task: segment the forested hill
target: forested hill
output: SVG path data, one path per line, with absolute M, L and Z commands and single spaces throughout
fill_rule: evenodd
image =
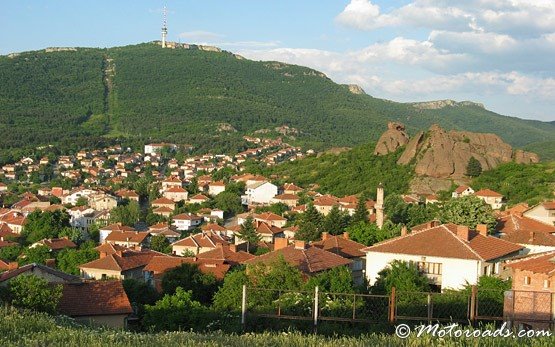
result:
M 374 98 L 368 95 L 351 93 L 347 87 L 335 83 L 318 71 L 303 67 L 275 62 L 258 62 L 247 60 L 227 52 L 210 52 L 197 49 L 163 49 L 152 42 L 138 45 L 105 49 L 80 48 L 68 51 L 41 50 L 0 57 L 0 149 L 94 140 L 100 137 L 129 139 L 139 141 L 160 140 L 204 146 L 233 145 L 244 135 L 262 129 L 273 129 L 285 125 L 298 130 L 291 142 L 320 149 L 338 146 L 350 146 L 375 140 L 385 130 L 388 120 L 398 120 L 406 124 L 410 132 L 427 128 L 433 123 L 439 123 L 443 128 L 495 133 L 514 146 L 524 146 L 535 142 L 555 140 L 555 124 L 502 116 L 470 103 L 448 105 L 440 109 L 430 109 Z

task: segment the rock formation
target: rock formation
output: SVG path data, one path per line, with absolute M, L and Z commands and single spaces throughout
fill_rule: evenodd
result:
M 420 109 L 441 109 L 447 107 L 472 106 L 478 107 L 485 108 L 484 104 L 467 101 L 457 102 L 453 100 L 439 100 L 437 101 L 419 102 L 410 104 L 415 108 Z
M 420 132 L 409 141 L 402 124 L 396 123 L 390 123 L 387 130 L 380 139 L 376 147 L 375 153 L 381 155 L 395 151 L 399 146 L 407 145 L 397 163 L 401 165 L 415 163 L 415 173 L 421 177 L 459 179 L 465 178 L 466 168 L 469 160 L 472 156 L 479 161 L 484 171 L 492 169 L 502 163 L 513 161 L 526 164 L 540 162 L 536 154 L 519 150 L 514 150 L 497 135 L 485 133 L 476 133 L 464 131 L 447 131 L 436 125 L 432 125 L 427 133 Z
M 404 125 L 396 122 L 388 122 L 388 129 L 380 138 L 377 143 L 374 153 L 376 155 L 384 155 L 393 152 L 399 148 L 399 147 L 403 146 L 409 142 L 409 136 L 406 134 Z

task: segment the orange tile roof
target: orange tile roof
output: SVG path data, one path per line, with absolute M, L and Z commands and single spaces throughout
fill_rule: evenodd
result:
M 518 251 L 524 247 L 490 236 L 484 236 L 474 231 L 470 231 L 469 235 L 470 241 L 463 240 L 457 236 L 457 225 L 449 223 L 426 229 L 419 231 L 414 231 L 404 236 L 401 236 L 373 245 L 362 250 L 366 252 L 371 252 L 405 254 L 463 259 L 483 260 L 485 261 L 495 259 Z
M 346 238 L 342 235 L 340 236 L 328 236 L 327 239 L 312 243 L 313 246 L 317 247 L 349 259 L 352 258 L 364 257 L 366 254 L 362 251 L 366 246 Z
M 458 194 L 460 194 L 469 188 L 471 187 L 465 185 L 461 185 L 455 189 L 455 192 Z
M 203 218 L 195 214 L 187 213 L 184 213 L 176 215 L 173 218 L 173 220 L 202 220 Z
M 229 270 L 231 266 L 230 264 L 225 264 L 222 260 L 204 259 L 189 257 L 185 258 L 181 257 L 166 256 L 168 257 L 154 257 L 142 271 L 151 272 L 155 275 L 155 280 L 159 280 L 164 273 L 185 263 L 196 264 L 201 272 L 208 274 L 212 274 L 217 278 L 221 280 Z
M 209 198 L 202 194 L 198 194 L 194 196 L 189 200 L 209 200 Z
M 316 206 L 332 206 L 338 204 L 338 200 L 336 197 L 328 195 L 324 195 L 315 199 L 313 203 Z
M 555 201 L 550 201 L 546 202 L 543 202 L 542 205 L 545 209 L 550 210 L 554 210 L 555 208 Z
M 201 230 L 206 231 L 219 231 L 224 232 L 227 230 L 226 228 L 215 223 L 208 223 L 210 224 L 206 224 L 201 227 Z
M 297 195 L 293 194 L 280 194 L 275 196 L 274 199 L 279 200 L 299 200 L 299 198 Z
M 46 239 L 39 241 L 39 242 L 43 244 L 52 250 L 60 250 L 66 248 L 76 248 L 77 246 L 76 244 L 67 238 L 57 238 L 53 239 Z
M 516 269 L 524 271 L 529 271 L 535 273 L 542 273 L 546 274 L 551 275 L 555 274 L 555 251 L 549 251 L 549 252 L 534 254 L 518 260 L 508 262 L 506 266 Z
M 196 247 L 205 248 L 215 248 L 218 244 L 222 244 L 226 245 L 230 243 L 222 237 L 216 233 L 208 231 L 203 231 L 203 232 L 191 235 L 183 239 L 177 241 L 172 244 L 172 246 Z
M 492 190 L 488 189 L 483 189 L 474 193 L 475 196 L 488 197 L 503 197 L 503 195 Z
M 262 222 L 257 226 L 256 231 L 258 233 L 264 235 L 275 235 L 283 232 L 283 229 L 275 226 L 271 226 L 267 224 Z
M 85 264 L 80 265 L 79 268 L 84 269 L 88 268 L 91 269 L 101 269 L 121 272 L 142 267 L 148 264 L 151 259 L 155 256 L 164 256 L 164 254 L 150 250 L 145 250 L 141 251 L 125 251 L 120 255 L 116 253 L 107 255 L 103 258 L 98 259 Z
M 180 187 L 171 187 L 167 189 L 166 192 L 175 193 L 185 193 L 187 192 L 184 188 Z
M 145 241 L 150 234 L 149 232 L 125 231 L 113 231 L 105 238 L 105 242 L 126 242 L 135 243 L 139 244 Z
M 60 300 L 57 307 L 58 312 L 71 317 L 109 315 L 128 315 L 133 313 L 132 307 L 126 294 L 121 281 L 116 281 L 110 280 L 108 281 L 94 281 L 78 283 L 67 283 L 63 284 L 62 298 Z
M 175 203 L 174 201 L 169 199 L 165 197 L 163 197 L 153 200 L 151 204 L 154 205 L 175 205 Z
M 196 256 L 200 259 L 207 259 L 220 260 L 227 264 L 233 265 L 237 265 L 242 264 L 247 260 L 255 258 L 255 256 L 249 253 L 242 251 L 236 251 L 232 250 L 228 244 L 227 246 L 217 247 L 210 251 L 200 253 Z
M 294 245 L 276 250 L 246 261 L 245 264 L 253 264 L 258 262 L 269 263 L 273 262 L 281 256 L 285 259 L 285 261 L 298 268 L 302 272 L 308 274 L 312 274 L 340 266 L 345 266 L 351 264 L 351 260 L 345 258 L 333 253 L 324 250 L 317 247 L 310 246 L 304 249 L 298 248 Z
M 96 250 L 101 253 L 109 254 L 113 254 L 118 252 L 122 252 L 131 250 L 127 248 L 119 245 L 113 244 L 105 243 L 101 245 L 94 248 Z
M 100 230 L 108 230 L 113 232 L 114 231 L 123 231 L 127 232 L 131 231 L 135 231 L 135 229 L 134 228 L 123 225 L 117 224 L 113 224 L 100 228 Z
M 531 232 L 538 232 L 555 233 L 555 226 L 540 222 L 531 218 L 525 217 L 521 215 L 515 214 L 511 214 L 497 219 L 498 223 L 497 222 L 496 230 L 501 233 L 510 234 L 518 232 L 521 232 L 529 234 Z
M 266 212 L 259 214 L 255 214 L 254 217 L 256 219 L 272 221 L 286 221 L 286 218 L 283 217 L 271 212 Z

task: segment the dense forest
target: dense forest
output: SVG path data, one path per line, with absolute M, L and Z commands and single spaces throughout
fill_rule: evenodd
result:
M 245 146 L 240 136 L 259 130 L 287 125 L 299 130 L 289 142 L 318 149 L 340 146 L 352 146 L 377 140 L 390 119 L 405 123 L 410 133 L 438 122 L 443 128 L 496 133 L 516 147 L 544 141 L 555 141 L 555 124 L 501 116 L 474 105 L 455 105 L 436 110 L 421 110 L 410 104 L 403 104 L 352 93 L 345 86 L 337 84 L 319 72 L 308 68 L 276 62 L 258 62 L 242 59 L 228 52 L 208 52 L 195 49 L 162 49 L 152 42 L 138 45 L 105 49 L 79 48 L 74 51 L 51 52 L 35 51 L 0 58 L 0 149 L 63 143 L 69 145 L 75 142 L 98 142 L 100 137 L 135 143 L 159 140 L 192 144 L 207 150 L 226 150 Z M 230 124 L 237 131 L 218 131 L 220 123 Z

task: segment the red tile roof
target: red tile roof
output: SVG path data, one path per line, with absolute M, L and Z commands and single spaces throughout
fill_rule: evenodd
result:
M 217 247 L 213 250 L 198 254 L 197 257 L 200 259 L 208 259 L 221 260 L 225 263 L 232 265 L 237 265 L 242 264 L 247 260 L 255 258 L 255 256 L 249 253 L 242 251 L 236 251 L 232 249 L 228 244 L 227 246 Z
M 275 196 L 274 199 L 279 200 L 299 200 L 299 197 L 297 195 L 293 194 L 282 194 Z
M 554 210 L 555 208 L 555 201 L 550 201 L 546 202 L 543 202 L 542 205 L 545 209 L 550 210 Z
M 263 235 L 275 235 L 283 232 L 283 229 L 275 226 L 271 226 L 266 223 L 262 222 L 256 227 L 256 232 Z
M 167 256 L 168 257 L 154 257 L 142 271 L 151 272 L 155 275 L 155 279 L 159 280 L 164 273 L 183 264 L 183 263 L 196 264 L 201 272 L 208 274 L 212 274 L 217 278 L 221 280 L 229 270 L 231 266 L 230 264 L 225 264 L 223 260 L 205 259 L 186 257 L 188 258 Z
M 105 238 L 105 242 L 109 243 L 110 242 L 126 242 L 139 244 L 143 243 L 150 234 L 149 232 L 125 231 L 113 231 Z
M 67 282 L 77 282 L 81 280 L 79 277 L 71 275 L 55 269 L 49 267 L 45 265 L 32 263 L 33 264 L 28 264 L 20 267 L 16 269 L 7 271 L 0 274 L 0 283 L 15 277 L 28 271 L 32 273 L 37 268 L 51 275 L 59 278 Z
M 67 283 L 63 284 L 62 297 L 59 302 L 57 308 L 59 313 L 73 317 L 88 316 L 111 315 L 128 315 L 133 313 L 132 307 L 126 294 L 121 281 L 116 281 L 111 280 L 107 281 L 94 281 L 78 283 Z
M 120 254 L 122 255 L 116 253 L 107 255 L 103 258 L 98 259 L 85 264 L 80 265 L 79 268 L 84 269 L 88 268 L 91 269 L 101 269 L 121 272 L 142 267 L 148 264 L 151 259 L 155 256 L 164 256 L 164 254 L 149 250 L 144 250 L 142 251 L 125 251 Z
M 191 235 L 183 239 L 177 241 L 172 244 L 172 246 L 196 247 L 203 248 L 215 248 L 219 244 L 226 245 L 230 243 L 222 237 L 216 233 L 208 231 L 203 231 L 203 232 Z
M 274 213 L 270 212 L 266 212 L 259 214 L 255 214 L 254 217 L 256 219 L 271 221 L 286 221 L 287 219 Z
M 483 189 L 474 193 L 475 196 L 488 197 L 497 197 L 502 198 L 503 196 L 503 195 L 492 190 L 488 189 Z
M 189 199 L 192 200 L 201 200 L 206 201 L 204 200 L 209 200 L 209 198 L 202 194 L 198 194 Z
M 455 189 L 455 192 L 458 194 L 460 194 L 469 188 L 471 187 L 465 185 L 461 185 Z
M 124 231 L 128 232 L 131 231 L 135 231 L 135 229 L 134 228 L 119 224 L 113 224 L 100 228 L 100 230 L 115 231 Z
M 335 254 L 316 247 L 310 246 L 307 248 L 298 248 L 294 245 L 276 250 L 246 261 L 245 264 L 254 264 L 258 262 L 262 262 L 267 264 L 273 262 L 281 256 L 285 259 L 285 261 L 298 268 L 302 272 L 308 274 L 312 274 L 340 266 L 345 266 L 351 264 L 350 260 Z
M 419 231 L 414 231 L 404 236 L 393 238 L 363 249 L 363 251 L 369 252 L 407 254 L 425 256 L 431 256 L 462 259 L 484 260 L 485 261 L 495 259 L 516 252 L 524 247 L 490 236 L 484 236 L 474 231 L 469 232 L 469 241 L 463 239 L 457 236 L 457 225 L 449 223 Z
M 184 213 L 176 215 L 173 218 L 173 220 L 202 220 L 203 218 L 195 214 L 187 213 Z
M 313 246 L 317 247 L 349 259 L 352 258 L 364 257 L 366 254 L 362 251 L 366 246 L 344 237 L 343 235 L 339 236 L 335 236 L 331 235 L 333 236 L 329 236 L 324 240 L 312 243 Z
M 60 250 L 66 248 L 76 248 L 77 246 L 76 244 L 67 238 L 58 238 L 54 239 L 45 239 L 38 242 L 41 243 L 49 248 L 54 251 L 56 250 Z
M 555 274 L 555 251 L 549 251 L 549 252 L 534 254 L 518 260 L 508 262 L 506 266 L 516 269 L 524 271 L 530 271 L 534 273 L 542 273 L 546 274 L 551 275 Z
M 515 214 L 511 214 L 497 219 L 498 223 L 496 227 L 496 230 L 501 233 L 510 234 L 518 232 L 522 232 L 528 234 L 533 231 L 536 232 L 555 233 L 555 226 L 540 222 L 531 218 L 525 217 L 521 215 Z
M 175 203 L 174 201 L 169 199 L 165 197 L 163 197 L 153 200 L 151 204 L 154 205 L 175 205 Z
M 226 228 L 215 223 L 208 223 L 210 224 L 203 225 L 201 228 L 201 230 L 206 231 L 217 231 L 224 232 L 227 230 Z

